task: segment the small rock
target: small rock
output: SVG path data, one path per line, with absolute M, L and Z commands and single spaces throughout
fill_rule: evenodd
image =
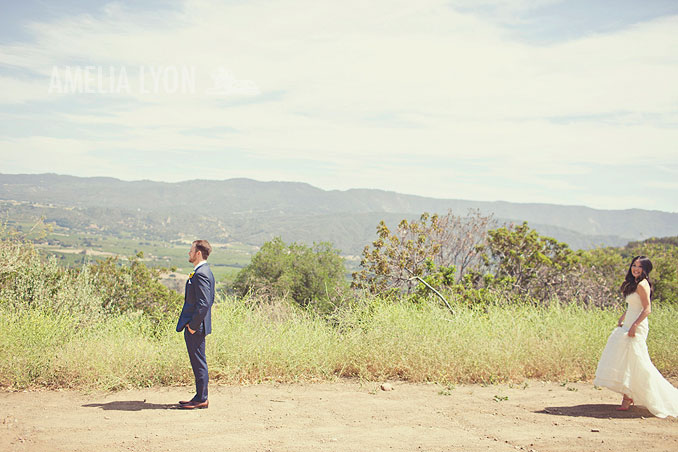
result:
M 380 387 L 382 391 L 391 391 L 393 390 L 393 386 L 391 384 L 387 383 L 382 383 Z
M 600 432 L 600 430 L 598 429 L 591 429 L 591 432 Z

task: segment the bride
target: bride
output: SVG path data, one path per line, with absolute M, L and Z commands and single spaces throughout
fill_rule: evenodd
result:
M 632 261 L 621 289 L 627 303 L 627 311 L 618 319 L 618 326 L 611 334 L 598 364 L 594 381 L 594 385 L 605 387 L 624 395 L 619 410 L 626 411 L 634 404 L 643 405 L 656 417 L 678 416 L 678 389 L 674 388 L 659 372 L 651 362 L 646 343 L 649 328 L 647 318 L 651 311 L 652 285 L 648 276 L 653 267 L 651 262 L 646 256 L 635 256 Z

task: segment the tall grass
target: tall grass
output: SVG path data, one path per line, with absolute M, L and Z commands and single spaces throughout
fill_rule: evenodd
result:
M 213 332 L 206 341 L 211 380 L 226 383 L 248 383 L 272 380 L 285 382 L 327 380 L 343 377 L 356 377 L 368 380 L 399 379 L 415 382 L 486 382 L 520 381 L 527 378 L 554 380 L 587 380 L 592 378 L 600 354 L 620 312 L 612 310 L 587 309 L 574 305 L 539 307 L 531 305 L 492 306 L 476 309 L 461 305 L 455 307 L 455 316 L 433 304 L 407 304 L 371 299 L 340 313 L 333 323 L 280 302 L 277 310 L 232 298 L 218 300 L 213 309 Z M 160 385 L 191 384 L 193 379 L 182 336 L 169 321 L 159 326 L 139 314 L 109 314 L 84 321 L 80 315 L 29 308 L 18 310 L 5 307 L 0 310 L 0 386 L 7 388 L 44 387 L 114 389 Z M 669 305 L 655 307 L 650 318 L 651 330 L 648 344 L 653 361 L 665 376 L 678 376 L 678 336 L 675 325 L 676 307 Z
M 518 381 L 528 378 L 556 380 L 586 380 L 592 377 L 600 354 L 621 311 L 583 307 L 574 304 L 539 306 L 527 303 L 502 304 L 489 298 L 482 306 L 455 305 L 455 315 L 433 303 L 415 303 L 366 297 L 338 311 L 330 320 L 283 300 L 252 300 L 220 296 L 213 308 L 213 332 L 206 341 L 211 380 L 226 383 L 274 381 L 312 381 L 351 377 L 371 380 L 400 379 L 415 382 L 486 382 Z M 174 331 L 175 321 L 170 315 L 153 316 L 113 307 L 100 282 L 86 265 L 79 271 L 64 269 L 53 260 L 43 260 L 31 245 L 0 227 L 0 387 L 14 389 L 35 387 L 116 389 L 160 385 L 191 384 L 193 380 L 182 335 Z M 648 344 L 654 363 L 666 376 L 678 376 L 678 350 L 677 305 L 653 305 Z M 138 287 L 112 277 L 111 281 L 130 290 Z

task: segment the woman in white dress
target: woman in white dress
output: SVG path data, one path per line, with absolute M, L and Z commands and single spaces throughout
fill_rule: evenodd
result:
M 648 277 L 652 267 L 651 261 L 646 256 L 635 256 L 632 261 L 621 289 L 627 303 L 627 311 L 618 319 L 618 326 L 611 334 L 598 364 L 594 385 L 608 388 L 623 395 L 621 405 L 618 410 L 626 411 L 634 404 L 643 405 L 656 417 L 678 416 L 678 389 L 674 388 L 659 372 L 650 360 L 646 340 L 649 328 L 647 318 L 651 311 L 652 285 Z

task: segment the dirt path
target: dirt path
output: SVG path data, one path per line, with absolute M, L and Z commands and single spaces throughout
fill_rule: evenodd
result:
M 460 386 L 451 389 L 436 385 L 393 383 L 394 391 L 384 392 L 374 383 L 341 382 L 328 384 L 232 386 L 211 387 L 209 410 L 187 411 L 174 409 L 176 401 L 189 395 L 188 388 L 166 388 L 90 394 L 68 391 L 0 393 L 0 451 L 248 451 L 530 451 L 678 451 L 678 419 L 655 419 L 645 408 L 633 407 L 628 413 L 614 410 L 620 398 L 609 390 L 595 390 L 591 384 L 580 383 L 563 385 L 556 383 L 528 382 L 527 386 Z

